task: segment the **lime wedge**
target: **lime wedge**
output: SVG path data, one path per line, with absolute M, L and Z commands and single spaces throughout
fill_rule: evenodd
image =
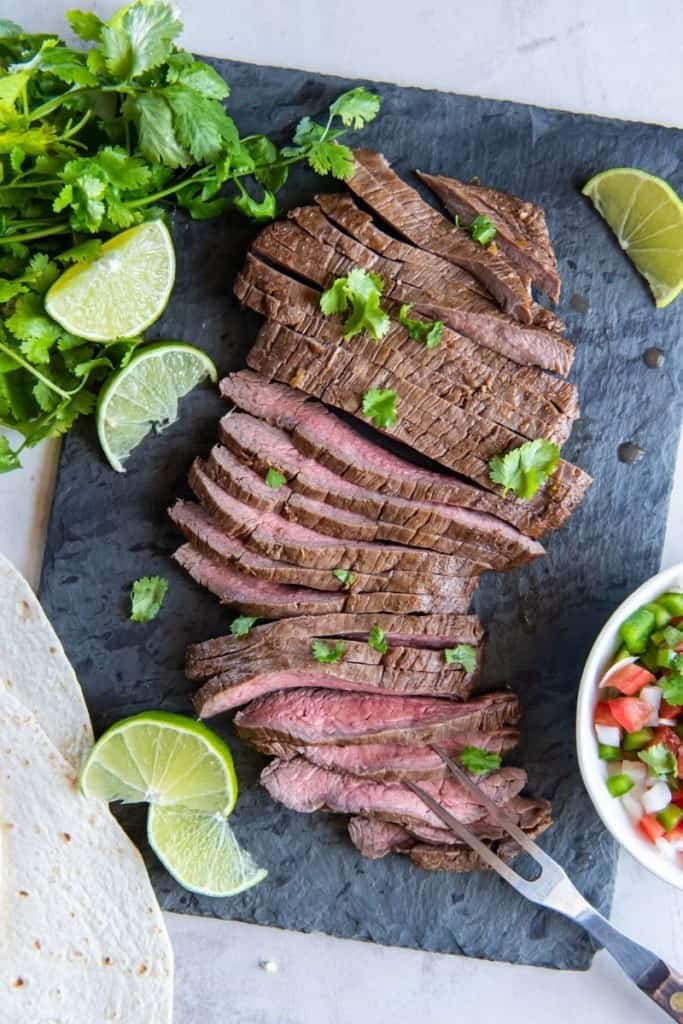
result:
M 596 209 L 614 231 L 620 245 L 647 281 L 654 296 L 657 307 L 662 308 L 671 303 L 683 289 L 683 201 L 665 180 L 636 168 L 613 168 L 596 175 L 587 182 L 582 192 L 592 200 Z
M 164 712 L 146 712 L 121 721 L 105 732 L 96 743 L 85 762 L 81 775 L 81 787 L 85 795 L 108 801 L 121 801 L 126 803 L 147 802 L 167 807 L 182 806 L 185 810 L 224 815 L 231 813 L 237 798 L 238 786 L 230 750 L 220 738 L 204 725 L 182 715 Z
M 112 468 L 119 472 L 124 472 L 123 461 L 154 426 L 158 431 L 174 422 L 178 415 L 178 400 L 207 377 L 214 383 L 217 379 L 216 367 L 206 353 L 192 346 L 177 342 L 163 342 L 143 348 L 131 360 L 129 364 L 111 377 L 101 390 L 96 411 L 97 430 L 101 446 Z
M 149 843 L 159 859 L 171 875 L 185 888 L 191 891 L 217 897 L 233 896 L 261 882 L 267 875 L 267 871 L 258 867 L 247 851 L 240 847 L 225 817 L 219 814 L 209 814 L 180 807 L 164 807 L 154 805 L 149 807 L 147 829 Z
M 175 278 L 175 255 L 170 233 L 162 221 L 156 220 L 140 224 L 117 235 L 104 243 L 95 259 L 75 264 L 63 273 L 48 291 L 45 300 L 46 311 L 62 326 L 71 333 L 89 340 L 102 342 L 137 336 L 158 319 L 167 304 Z

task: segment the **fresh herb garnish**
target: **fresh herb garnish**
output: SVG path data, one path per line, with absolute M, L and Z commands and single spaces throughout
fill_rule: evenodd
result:
M 673 706 L 679 706 L 683 705 L 683 674 L 675 674 L 659 680 L 659 685 L 661 686 L 664 699 L 669 704 Z
M 354 575 L 350 570 L 342 568 L 336 568 L 331 571 L 335 577 L 344 587 L 349 588 L 351 587 L 355 579 Z
M 493 771 L 497 770 L 501 767 L 502 761 L 500 754 L 490 753 L 475 746 L 468 746 L 463 749 L 459 756 L 460 762 L 467 771 L 474 775 L 480 776 L 487 775 Z
M 366 330 L 374 340 L 378 341 L 389 331 L 390 321 L 388 316 L 381 306 L 381 297 L 384 286 L 382 279 L 376 274 L 366 271 L 361 268 L 354 268 L 347 275 L 337 278 L 331 287 L 321 294 L 320 307 L 325 317 L 336 313 L 347 314 L 344 324 L 344 338 L 348 339 Z
M 338 662 L 342 659 L 344 651 L 344 644 L 343 640 L 338 640 L 332 646 L 321 640 L 316 639 L 312 641 L 311 650 L 312 655 L 315 660 L 320 663 L 334 663 Z
M 77 417 L 92 412 L 102 380 L 129 360 L 139 339 L 101 346 L 68 334 L 45 314 L 42 297 L 64 264 L 95 258 L 101 242 L 81 235 L 109 235 L 161 214 L 169 203 L 179 204 L 195 219 L 213 218 L 233 206 L 255 220 L 271 219 L 277 214 L 276 193 L 286 180 L 290 165 L 303 161 L 319 173 L 345 178 L 354 172 L 353 152 L 338 140 L 347 130 L 363 128 L 379 112 L 380 98 L 359 86 L 334 100 L 322 124 L 305 117 L 299 122 L 291 145 L 281 150 L 263 134 L 243 136 L 224 106 L 230 87 L 213 68 L 175 45 L 182 28 L 174 6 L 161 0 L 135 0 L 104 22 L 92 12 L 69 12 L 70 28 L 87 45 L 65 46 L 57 36 L 27 33 L 10 21 L 1 21 L 0 39 L 0 426 L 19 431 L 24 440 L 14 451 L 7 440 L 0 441 L 0 472 L 18 467 L 22 449 L 67 431 Z
M 489 474 L 492 481 L 503 486 L 503 496 L 511 489 L 518 498 L 530 500 L 556 469 L 560 458 L 560 448 L 554 443 L 541 438 L 525 443 L 504 455 L 491 458 L 489 462 Z
M 463 667 L 468 675 L 473 673 L 476 669 L 477 665 L 477 653 L 475 648 L 469 644 L 460 644 L 453 648 L 445 648 L 443 652 L 446 664 L 451 665 L 459 665 Z
M 286 481 L 286 477 L 279 471 L 271 467 L 270 466 L 265 476 L 265 483 L 270 487 L 276 490 L 283 486 Z
M 442 321 L 425 321 L 408 317 L 413 304 L 402 304 L 399 311 L 399 323 L 406 328 L 411 338 L 417 341 L 425 343 L 427 349 L 433 349 L 439 345 L 443 332 L 444 325 Z
M 247 636 L 257 621 L 257 617 L 247 616 L 237 616 L 232 622 L 230 626 L 230 633 L 235 636 L 240 637 Z
M 662 743 L 658 743 L 638 752 L 638 758 L 651 768 L 654 774 L 660 777 L 664 777 L 668 775 L 675 775 L 677 768 L 676 756 Z
M 159 613 L 169 586 L 167 580 L 161 577 L 142 577 L 134 582 L 131 589 L 131 609 L 130 620 L 144 624 L 154 619 Z
M 389 648 L 388 643 L 386 639 L 385 632 L 378 624 L 374 624 L 369 632 L 367 642 L 370 647 L 382 654 L 386 654 Z
M 497 232 L 495 227 L 491 221 L 485 216 L 479 214 L 472 222 L 470 226 L 470 233 L 473 240 L 484 246 L 488 245 L 494 238 Z
M 363 415 L 371 421 L 375 427 L 383 429 L 394 427 L 397 422 L 397 410 L 398 396 L 395 391 L 387 389 L 370 389 L 363 394 L 362 407 Z

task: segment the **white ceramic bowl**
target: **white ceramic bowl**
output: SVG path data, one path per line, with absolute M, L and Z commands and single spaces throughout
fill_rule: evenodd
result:
M 576 730 L 577 752 L 582 779 L 597 812 L 610 833 L 633 857 L 654 874 L 678 888 L 683 890 L 683 869 L 670 860 L 642 836 L 621 805 L 621 800 L 612 797 L 606 787 L 607 764 L 599 759 L 593 723 L 593 716 L 599 681 L 606 670 L 618 647 L 618 633 L 620 625 L 638 608 L 654 600 L 666 591 L 683 589 L 683 563 L 679 563 L 649 579 L 619 606 L 601 630 L 588 656 L 581 679 L 578 695 Z

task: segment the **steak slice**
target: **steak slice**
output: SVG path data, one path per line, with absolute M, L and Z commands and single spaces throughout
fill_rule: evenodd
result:
M 370 215 L 360 208 L 348 193 L 327 193 L 314 196 L 316 203 L 324 213 L 350 236 L 374 252 L 391 260 L 400 262 L 416 278 L 413 283 L 436 297 L 443 288 L 449 297 L 448 306 L 461 307 L 474 315 L 494 313 L 498 319 L 512 325 L 517 324 L 520 330 L 526 329 L 513 318 L 502 312 L 488 291 L 468 272 L 440 257 L 387 234 L 377 227 Z M 566 326 L 557 315 L 538 303 L 532 301 L 533 326 L 560 334 L 564 333 Z M 463 333 L 470 333 L 463 328 Z
M 430 458 L 478 483 L 483 488 L 496 491 L 489 475 L 488 461 L 492 456 L 504 453 L 520 445 L 520 437 L 511 431 L 466 412 L 419 386 L 399 379 L 387 368 L 374 368 L 352 360 L 341 370 L 338 364 L 338 347 L 331 350 L 324 345 L 278 324 L 266 322 L 248 356 L 248 366 L 269 378 L 290 384 L 358 417 L 362 417 L 362 396 L 370 388 L 393 389 L 399 397 L 398 421 L 388 434 Z M 562 507 L 562 511 L 554 514 L 563 521 L 580 502 L 590 483 L 590 477 L 577 467 L 561 460 L 556 471 L 542 490 L 549 501 Z
M 421 248 L 441 256 L 471 273 L 496 299 L 504 310 L 523 323 L 530 324 L 533 319 L 528 277 L 522 277 L 503 255 L 474 241 L 464 229 L 458 228 L 422 199 L 421 195 L 396 174 L 382 155 L 366 149 L 354 149 L 355 172 L 346 182 L 348 187 L 397 232 Z
M 426 778 L 442 778 L 448 770 L 442 760 L 430 746 L 409 746 L 393 743 L 383 743 L 359 745 L 292 744 L 288 745 L 278 741 L 272 751 L 261 750 L 286 759 L 300 755 L 312 764 L 358 776 L 388 781 L 418 780 Z M 440 746 L 452 757 L 468 746 L 476 746 L 489 752 L 502 754 L 517 746 L 519 731 L 511 726 L 489 732 L 472 731 L 455 735 Z
M 243 413 L 232 413 L 224 416 L 220 423 L 221 439 L 244 462 L 249 462 L 262 476 L 272 466 L 284 474 L 291 488 L 307 497 L 338 508 L 411 529 L 418 538 L 424 530 L 459 541 L 459 553 L 464 557 L 473 559 L 472 574 L 484 567 L 500 569 L 525 562 L 542 554 L 543 549 L 516 530 L 490 514 L 461 507 L 393 496 L 354 484 L 298 450 L 288 432 Z
M 458 282 L 451 285 L 453 265 L 430 253 L 422 251 L 424 267 L 419 263 L 404 264 L 386 259 L 350 238 L 332 225 L 317 207 L 302 207 L 289 212 L 290 222 L 280 221 L 267 226 L 255 239 L 251 251 L 266 261 L 276 264 L 323 288 L 329 287 L 337 277 L 346 274 L 356 265 L 381 276 L 385 283 L 384 302 L 389 311 L 396 315 L 401 304 L 410 303 L 427 317 L 442 320 L 449 328 L 477 344 L 466 346 L 485 362 L 490 350 L 520 365 L 538 366 L 567 376 L 573 362 L 575 346 L 555 332 L 533 326 L 525 326 L 502 312 L 488 297 Z
M 499 425 L 530 439 L 542 436 L 561 443 L 567 438 L 578 410 L 576 396 L 571 414 L 561 411 L 547 396 L 546 389 L 536 386 L 537 370 L 520 366 L 482 348 L 460 334 L 444 328 L 439 346 L 431 349 L 418 345 L 401 324 L 394 320 L 385 336 L 378 343 L 365 332 L 355 338 L 352 346 L 347 343 L 340 317 L 326 318 L 319 311 L 320 292 L 296 281 L 249 254 L 235 282 L 235 294 L 245 306 L 308 337 L 316 343 L 327 348 L 340 368 L 358 363 L 362 366 L 390 370 L 398 379 L 430 389 L 444 401 L 485 423 Z
M 406 821 L 438 826 L 440 821 L 418 796 L 402 784 L 365 779 L 328 770 L 311 764 L 301 757 L 286 761 L 274 760 L 261 772 L 261 782 L 272 798 L 292 810 L 309 813 L 325 809 L 336 813 L 357 814 L 385 814 Z M 474 799 L 467 790 L 450 777 L 440 780 L 423 782 L 424 789 L 459 821 L 466 825 L 486 818 L 486 809 Z M 526 773 L 521 769 L 508 767 L 487 776 L 479 784 L 484 794 L 502 806 L 520 792 L 526 781 Z
M 424 697 L 334 693 L 326 690 L 306 689 L 272 694 L 257 700 L 236 715 L 234 721 L 238 734 L 258 749 L 264 744 L 270 752 L 275 741 L 316 744 L 384 743 L 415 744 L 422 745 L 443 740 L 466 731 L 480 730 L 487 732 L 517 723 L 520 714 L 519 703 L 514 694 L 501 692 L 486 695 L 462 704 L 431 697 Z
M 220 384 L 221 394 L 237 406 L 288 431 L 295 446 L 304 454 L 314 458 L 344 478 L 365 487 L 408 499 L 460 506 L 490 514 L 515 525 L 528 536 L 537 537 L 563 523 L 566 517 L 558 514 L 553 502 L 549 501 L 542 490 L 529 502 L 507 500 L 450 475 L 427 470 L 394 454 L 361 434 L 312 398 L 284 384 L 270 381 L 247 369 L 224 377 Z
M 466 184 L 454 178 L 418 172 L 418 176 L 437 196 L 450 213 L 459 217 L 461 222 L 468 228 L 477 216 L 486 216 L 496 228 L 495 243 L 521 275 L 530 276 L 533 283 L 555 303 L 559 300 L 561 285 L 556 257 L 551 242 L 544 213 L 539 206 L 501 191 L 475 184 Z
M 391 615 L 365 616 L 358 614 L 327 614 L 319 616 L 301 617 L 255 626 L 246 637 L 238 637 L 230 634 L 188 646 L 185 666 L 195 665 L 224 655 L 238 653 L 253 645 L 259 646 L 299 638 L 340 638 L 366 641 L 374 625 L 383 630 L 390 649 L 386 657 L 390 657 L 394 646 L 430 652 L 464 643 L 476 646 L 483 642 L 483 627 L 476 616 L 460 615 L 432 615 L 425 617 L 405 615 Z M 192 678 L 205 678 L 200 669 Z

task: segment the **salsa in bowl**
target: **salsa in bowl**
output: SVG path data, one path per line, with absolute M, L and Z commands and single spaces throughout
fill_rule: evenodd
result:
M 616 610 L 598 636 L 586 662 L 580 686 L 577 711 L 577 746 L 582 779 L 602 820 L 617 840 L 648 869 L 678 887 L 683 889 L 683 562 L 648 580 Z

